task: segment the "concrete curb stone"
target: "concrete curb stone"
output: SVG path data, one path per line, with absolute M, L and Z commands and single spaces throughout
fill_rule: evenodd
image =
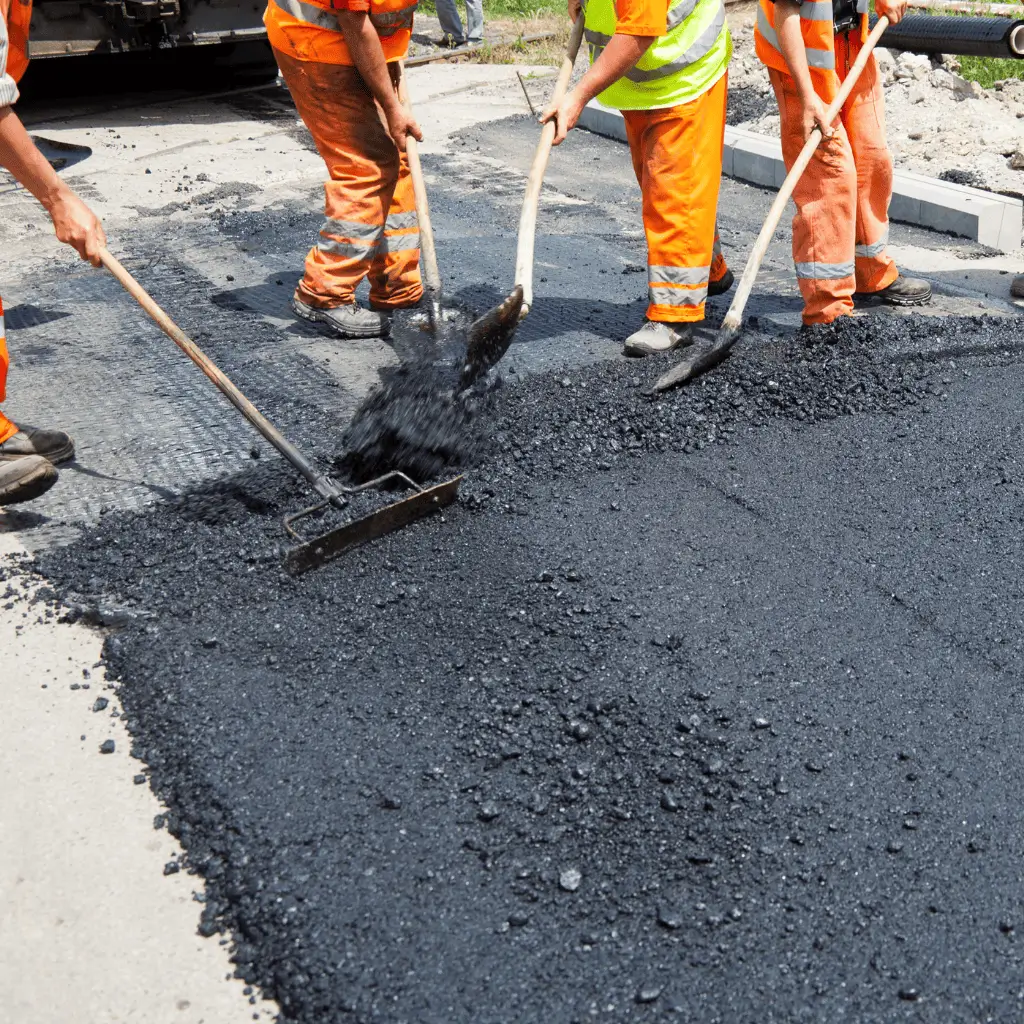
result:
M 1020 247 L 1024 222 L 1024 203 L 1019 199 L 951 183 L 906 171 L 895 171 L 890 217 L 894 220 L 966 237 L 1003 252 L 1012 252 Z M 734 127 L 726 126 L 722 173 L 742 181 L 778 189 L 782 184 L 786 174 L 778 139 Z M 593 100 L 585 107 L 578 125 L 593 132 L 622 141 L 627 140 L 622 113 Z

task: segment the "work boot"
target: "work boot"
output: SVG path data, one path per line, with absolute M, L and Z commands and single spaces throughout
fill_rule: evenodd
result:
M 708 287 L 708 296 L 711 297 L 723 294 L 729 291 L 732 287 L 735 281 L 735 277 L 731 269 L 727 269 L 724 275 L 716 281 L 710 281 Z
M 20 425 L 18 432 L 0 444 L 0 463 L 13 461 L 33 456 L 42 456 L 54 465 L 73 459 L 75 453 L 75 446 L 71 437 L 63 431 L 37 428 L 26 425 Z
M 905 277 L 901 275 L 887 287 L 877 292 L 869 293 L 858 292 L 854 294 L 855 299 L 873 298 L 887 304 L 897 306 L 914 306 L 926 303 L 932 297 L 932 288 L 930 283 L 925 280 Z
M 626 356 L 640 357 L 670 351 L 678 347 L 693 344 L 693 326 L 688 323 L 667 323 L 647 320 L 641 328 L 626 339 L 623 351 Z
M 291 302 L 292 311 L 300 318 L 325 325 L 336 335 L 349 339 L 387 337 L 391 331 L 390 318 L 383 314 L 366 309 L 354 303 L 344 305 L 329 309 L 322 309 L 308 305 L 297 297 L 293 295 Z
M 10 461 L 0 463 L 0 507 L 32 500 L 44 494 L 58 480 L 58 472 L 51 462 L 39 455 L 30 455 Z
M 1010 291 L 1012 297 L 1024 299 L 1024 275 L 1020 275 L 1015 277 L 1011 284 Z

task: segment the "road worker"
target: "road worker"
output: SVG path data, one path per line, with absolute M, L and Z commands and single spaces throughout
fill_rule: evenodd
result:
M 792 166 L 814 127 L 821 129 L 824 138 L 792 194 L 797 210 L 793 223 L 793 251 L 799 285 L 804 301 L 804 324 L 828 323 L 854 312 L 854 300 L 863 298 L 901 306 L 924 304 L 932 296 L 929 282 L 902 276 L 886 250 L 889 231 L 888 210 L 893 188 L 893 163 L 885 139 L 883 87 L 875 58 L 872 54 L 834 125 L 826 123 L 825 113 L 855 61 L 868 34 L 867 0 L 761 0 L 755 31 L 755 50 L 767 69 L 780 108 L 782 152 L 787 169 Z M 876 12 L 897 24 L 907 8 L 907 0 L 876 0 Z
M 73 246 L 82 257 L 99 266 L 99 252 L 107 243 L 99 220 L 59 177 L 32 141 L 12 107 L 19 95 L 18 84 L 28 65 L 27 50 L 32 0 L 0 0 L 0 165 L 41 202 L 50 215 L 58 239 Z M 37 428 L 12 422 L 0 410 L 0 506 L 31 500 L 48 490 L 57 480 L 55 465 L 73 458 L 75 450 L 71 437 L 63 431 Z M 5 335 L 2 300 L 0 300 L 0 403 L 5 400 L 9 358 Z
M 399 98 L 400 60 L 405 56 L 411 35 L 416 0 L 269 0 L 264 19 L 277 62 L 296 106 L 326 164 L 330 179 L 325 184 L 325 218 L 318 241 L 306 257 L 305 272 L 292 299 L 292 310 L 302 318 L 320 323 L 342 338 L 382 337 L 390 334 L 390 311 L 416 305 L 424 294 L 419 271 L 419 239 L 412 182 L 405 153 L 407 135 L 422 139 L 421 131 Z M 356 303 L 355 291 L 364 278 L 369 278 L 369 310 Z
M 643 217 L 648 249 L 649 302 L 645 324 L 625 340 L 626 355 L 642 356 L 693 343 L 693 325 L 704 318 L 705 297 L 727 291 L 734 278 L 722 256 L 716 228 L 716 211 L 721 175 L 727 96 L 727 68 L 732 49 L 723 0 L 588 0 L 585 11 L 585 33 L 593 64 L 558 108 L 544 114 L 544 120 L 556 119 L 555 144 L 559 144 L 576 124 L 585 105 L 596 96 L 605 105 L 622 110 L 636 176 L 641 187 Z M 569 14 L 574 22 L 580 14 L 580 0 L 569 0 Z

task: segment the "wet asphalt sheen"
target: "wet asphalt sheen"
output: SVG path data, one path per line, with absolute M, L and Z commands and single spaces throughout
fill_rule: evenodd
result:
M 285 1021 L 477 1024 L 668 1020 L 711 1022 L 1006 1022 L 1024 1019 L 1022 846 L 1024 615 L 1021 442 L 1023 369 L 1011 354 L 944 362 L 890 357 L 871 322 L 809 339 L 744 345 L 715 375 L 654 402 L 642 395 L 668 362 L 604 361 L 541 374 L 493 392 L 464 440 L 478 459 L 454 508 L 296 581 L 281 572 L 279 515 L 295 506 L 294 479 L 272 458 L 222 484 L 138 514 L 110 512 L 71 545 L 41 554 L 38 568 L 75 612 L 115 626 L 105 647 L 138 753 L 208 894 L 199 928 L 231 937 L 240 974 L 279 1001 Z M 904 320 L 891 325 L 908 347 L 939 330 L 1012 347 L 1020 332 L 1013 322 Z

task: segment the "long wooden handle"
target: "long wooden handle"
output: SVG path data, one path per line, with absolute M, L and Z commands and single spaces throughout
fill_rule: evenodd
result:
M 413 185 L 419 233 L 423 279 L 433 306 L 440 307 L 442 287 L 426 190 L 416 139 L 410 135 L 407 137 L 406 154 Z M 403 66 L 399 83 L 399 96 L 407 111 L 411 116 L 412 110 L 411 103 L 406 85 L 406 74 Z
M 111 253 L 104 249 L 99 252 L 102 263 L 161 329 L 190 358 L 266 440 L 272 445 L 303 475 L 315 490 L 325 498 L 337 498 L 341 492 L 326 476 L 318 472 L 315 466 L 277 430 L 275 426 L 263 415 L 205 354 L 173 321 Z
M 526 316 L 532 304 L 533 296 L 533 270 L 535 235 L 540 193 L 556 129 L 553 119 L 543 125 L 530 173 L 519 222 L 515 283 L 522 286 L 524 296 L 520 318 Z M 584 14 L 582 10 L 574 23 L 549 106 L 557 106 L 564 98 L 583 36 L 584 26 Z
M 820 129 L 815 127 L 789 172 L 768 214 L 749 257 L 735 295 L 723 322 L 723 329 L 735 334 L 741 326 L 743 312 L 768 247 L 781 219 L 784 210 L 797 184 L 810 162 L 822 138 Z M 836 97 L 825 113 L 830 125 L 839 114 L 870 57 L 875 46 L 890 22 L 886 17 L 880 17 L 843 82 Z

